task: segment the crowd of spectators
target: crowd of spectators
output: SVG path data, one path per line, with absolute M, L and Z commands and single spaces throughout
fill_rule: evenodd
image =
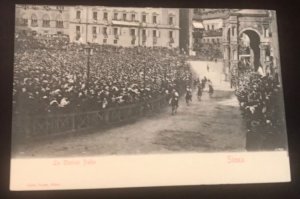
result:
M 272 75 L 268 74 L 263 75 L 250 69 L 248 70 L 240 71 L 239 74 L 236 90 L 236 95 L 239 101 L 241 109 L 247 125 L 248 131 L 252 132 L 263 133 L 278 133 L 282 132 L 284 128 L 284 124 L 283 101 L 282 90 L 281 86 L 279 82 L 278 74 Z
M 78 112 L 103 109 L 130 104 L 142 103 L 165 94 L 167 90 L 171 91 L 173 88 L 178 86 L 191 80 L 191 73 L 183 55 L 179 54 L 178 49 L 171 49 L 160 47 L 132 47 L 128 48 L 105 45 L 90 44 L 91 52 L 89 56 L 85 45 L 81 44 L 70 43 L 65 39 L 56 38 L 46 39 L 41 39 L 28 36 L 16 35 L 15 40 L 14 78 L 13 87 L 13 107 L 14 113 L 27 114 L 64 113 L 78 111 Z M 90 69 L 88 74 L 87 69 L 88 64 Z
M 194 45 L 193 47 L 196 53 L 196 57 L 202 60 L 210 60 L 210 61 L 214 59 L 222 59 L 223 57 L 222 51 L 221 48 L 221 44 L 217 43 L 204 43 L 200 42 L 198 43 L 194 43 Z

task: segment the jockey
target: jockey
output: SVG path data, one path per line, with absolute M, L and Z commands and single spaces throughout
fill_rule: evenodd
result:
M 185 100 L 186 98 L 186 103 L 189 104 L 189 101 L 192 101 L 192 90 L 188 85 L 186 89 L 186 93 Z
M 188 96 L 192 96 L 192 89 L 188 86 L 187 85 L 186 92 L 187 97 Z
M 172 98 L 174 98 L 174 99 L 179 97 L 179 93 L 175 90 L 177 89 L 173 89 L 172 92 Z

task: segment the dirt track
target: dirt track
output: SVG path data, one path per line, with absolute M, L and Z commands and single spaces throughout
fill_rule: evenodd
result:
M 92 155 L 133 154 L 183 152 L 207 152 L 230 151 L 241 151 L 245 150 L 245 130 L 239 109 L 236 105 L 235 97 L 231 91 L 216 91 L 211 99 L 205 92 L 201 101 L 196 100 L 195 94 L 191 105 L 187 106 L 182 98 L 177 115 L 171 116 L 169 108 L 164 110 L 159 113 L 145 118 L 141 118 L 133 123 L 93 133 L 68 136 L 61 139 L 53 139 L 41 143 L 29 144 L 25 146 L 18 152 L 17 156 L 42 157 L 51 157 Z
M 170 106 L 160 112 L 148 117 L 140 118 L 135 122 L 104 130 L 92 133 L 81 132 L 75 135 L 68 135 L 59 139 L 51 139 L 41 142 L 29 143 L 18 150 L 16 156 L 29 157 L 50 157 L 96 155 L 131 154 L 163 153 L 180 152 L 210 152 L 233 151 L 244 151 L 246 143 L 246 131 L 243 120 L 241 116 L 237 101 L 233 93 L 230 89 L 222 88 L 227 85 L 219 81 L 221 76 L 218 71 L 213 71 L 219 68 L 220 63 L 210 63 L 211 71 L 209 72 L 205 71 L 207 63 L 199 62 L 193 62 L 192 67 L 196 73 L 207 75 L 215 85 L 216 90 L 211 99 L 206 91 L 203 93 L 202 100 L 198 101 L 195 96 L 196 90 L 194 90 L 192 105 L 187 106 L 182 98 L 180 102 L 177 115 L 173 116 L 170 113 Z

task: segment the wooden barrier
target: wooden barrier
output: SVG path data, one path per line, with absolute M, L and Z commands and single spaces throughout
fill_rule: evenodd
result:
M 98 128 L 111 125 L 129 121 L 148 114 L 152 113 L 157 112 L 167 105 L 167 101 L 164 95 L 158 98 L 147 102 L 143 102 L 136 104 L 128 105 L 117 107 L 93 111 L 77 113 L 59 114 L 53 114 L 38 116 L 26 116 L 17 114 L 13 115 L 13 123 L 12 130 L 13 140 L 20 140 L 37 137 L 41 137 L 72 132 L 77 132 L 81 130 L 89 129 L 94 128 Z

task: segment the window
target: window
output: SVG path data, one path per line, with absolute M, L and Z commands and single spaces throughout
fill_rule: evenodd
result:
M 169 31 L 169 38 L 172 39 L 173 39 L 173 31 Z
M 214 25 L 212 25 L 212 30 L 214 30 Z
M 117 20 L 118 18 L 118 13 L 114 13 L 114 18 L 112 19 Z
M 63 28 L 63 21 L 61 15 L 57 15 L 56 20 L 56 27 L 59 28 Z
M 28 19 L 26 18 L 21 18 L 21 25 L 23 26 L 27 26 L 28 24 Z
M 31 19 L 31 26 L 33 27 L 37 27 L 38 25 L 37 16 L 34 14 L 32 14 Z
M 102 31 L 103 35 L 107 35 L 107 27 L 103 27 L 103 33 Z
M 157 31 L 155 30 L 153 30 L 153 37 L 157 37 Z
M 96 26 L 93 26 L 92 32 L 93 34 L 97 34 Z
M 234 36 L 235 28 L 236 27 L 232 27 L 232 36 Z
M 96 20 L 97 20 L 97 12 L 93 12 L 93 19 Z
M 133 39 L 131 41 L 132 46 L 133 45 L 135 45 L 135 41 L 137 40 Z
M 135 18 L 135 14 L 132 14 L 131 17 L 131 21 L 135 21 L 136 19 Z
M 109 13 L 105 12 L 103 14 L 103 20 L 108 20 L 108 14 Z
M 97 29 L 96 31 L 97 27 L 95 26 L 93 26 L 92 30 L 93 38 L 96 38 L 97 36 Z
M 130 29 L 130 34 L 131 36 L 135 36 L 135 29 Z
M 80 26 L 76 26 L 76 40 L 80 40 L 79 39 L 81 35 L 80 34 Z
M 47 14 L 43 16 L 43 27 L 50 27 L 50 19 L 49 14 L 48 16 Z
M 127 17 L 126 13 L 123 13 L 123 19 L 125 22 Z
M 210 30 L 210 25 L 207 25 L 207 30 Z
M 173 17 L 171 15 L 169 18 L 169 25 L 173 25 Z
M 80 19 L 81 15 L 81 11 L 77 11 L 76 14 L 76 19 Z
M 146 30 L 144 28 L 142 31 L 142 36 L 145 37 L 146 35 Z
M 157 22 L 157 16 L 155 14 L 152 18 L 153 25 L 154 24 L 158 23 Z
M 107 39 L 103 39 L 103 44 L 106 44 L 107 43 Z
M 118 35 L 118 28 L 114 28 L 113 31 L 114 35 Z
M 146 14 L 143 14 L 142 17 L 142 22 L 145 23 L 146 23 Z
M 118 42 L 118 40 L 116 38 L 114 41 L 114 44 L 117 44 Z
M 169 31 L 169 35 L 170 43 L 174 43 L 173 32 L 174 31 Z
M 56 23 L 56 27 L 59 28 L 63 28 L 63 21 L 59 20 L 57 20 Z

